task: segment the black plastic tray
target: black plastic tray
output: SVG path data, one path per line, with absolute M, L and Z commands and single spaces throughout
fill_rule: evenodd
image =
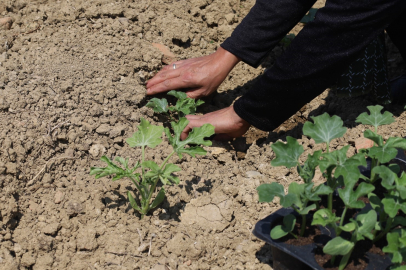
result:
M 324 269 L 320 266 L 319 266 L 314 257 L 315 255 L 315 250 L 318 245 L 324 245 L 332 238 L 336 236 L 332 234 L 333 231 L 319 225 L 322 235 L 316 238 L 314 243 L 302 246 L 296 246 L 290 245 L 278 240 L 273 240 L 270 236 L 270 231 L 273 223 L 289 214 L 297 215 L 293 209 L 289 208 L 282 208 L 257 223 L 254 228 L 253 233 L 256 237 L 266 242 L 272 246 L 273 264 L 274 270 L 305 270 L 309 269 L 320 270 Z M 384 257 L 370 253 L 366 253 L 366 256 L 369 260 L 369 264 L 365 270 L 383 270 L 388 269 L 391 264 L 391 260 L 388 255 Z

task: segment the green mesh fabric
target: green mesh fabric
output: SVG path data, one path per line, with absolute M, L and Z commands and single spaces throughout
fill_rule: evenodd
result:
M 340 77 L 335 87 L 334 87 L 338 96 L 353 97 L 364 95 L 369 95 L 377 102 L 381 104 L 386 104 L 390 103 L 390 94 L 387 67 L 386 51 L 383 34 L 377 38 L 368 46 L 366 48 L 354 62 L 350 64 L 348 68 Z

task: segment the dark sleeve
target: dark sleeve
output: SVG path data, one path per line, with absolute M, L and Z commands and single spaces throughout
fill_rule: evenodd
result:
M 328 0 L 324 8 L 319 10 L 314 21 L 307 24 L 293 40 L 291 44 L 282 55 L 278 57 L 274 65 L 265 71 L 263 75 L 257 79 L 249 91 L 234 103 L 234 109 L 237 114 L 252 125 L 262 130 L 270 131 L 276 128 L 304 105 L 320 94 L 327 88 L 334 84 L 342 73 L 377 36 L 389 25 L 399 18 L 406 9 L 406 1 L 400 0 L 383 1 L 379 0 L 364 0 L 360 1 L 346 0 Z
M 221 47 L 235 55 L 251 66 L 258 67 L 262 60 L 274 47 L 302 18 L 315 2 L 315 0 L 257 0 L 255 4 L 248 14 L 237 27 L 229 38 L 222 43 Z

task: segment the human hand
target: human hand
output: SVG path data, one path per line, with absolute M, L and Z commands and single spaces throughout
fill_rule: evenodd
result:
M 199 127 L 207 123 L 211 124 L 215 127 L 215 131 L 216 135 L 214 138 L 216 140 L 227 140 L 238 137 L 243 136 L 250 126 L 248 122 L 238 116 L 235 112 L 233 106 L 231 106 L 220 110 L 216 111 L 203 115 L 187 115 L 186 118 L 190 121 L 186 127 L 183 131 L 181 135 L 181 139 L 183 140 L 187 138 L 189 132 L 195 127 Z
M 176 89 L 187 89 L 186 94 L 191 98 L 198 98 L 205 97 L 213 93 L 226 77 L 232 68 L 241 60 L 234 55 L 220 47 L 215 53 L 210 55 L 201 57 L 178 61 L 166 66 L 151 79 L 146 83 L 147 91 L 147 95 L 152 95 Z M 173 69 L 173 64 L 176 64 L 176 69 Z

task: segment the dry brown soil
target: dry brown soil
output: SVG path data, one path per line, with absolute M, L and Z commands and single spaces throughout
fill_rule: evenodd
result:
M 126 191 L 133 188 L 129 180 L 113 182 L 107 178 L 96 179 L 88 174 L 91 166 L 102 166 L 100 155 L 129 157 L 132 163 L 139 159 L 140 151 L 131 148 L 123 141 L 134 132 L 141 116 L 159 124 L 152 111 L 144 106 L 147 101 L 144 84 L 162 65 L 162 53 L 152 46 L 152 42 L 167 45 L 178 60 L 212 53 L 230 34 L 253 5 L 255 0 L 193 0 L 183 1 L 161 0 L 109 1 L 1 0 L 0 17 L 11 17 L 14 21 L 10 30 L 0 29 L 0 270 L 31 269 L 35 270 L 56 269 L 84 270 L 117 269 L 273 269 L 269 246 L 256 239 L 251 232 L 256 222 L 278 208 L 278 204 L 259 204 L 255 188 L 262 183 L 276 181 L 286 185 L 299 179 L 294 169 L 272 168 L 270 162 L 274 155 L 270 149 L 270 144 L 289 135 L 299 139 L 307 153 L 320 147 L 301 135 L 302 123 L 310 116 L 326 112 L 341 116 L 349 130 L 343 139 L 335 140 L 330 147 L 336 148 L 355 141 L 366 127 L 353 122 L 357 115 L 374 102 L 367 98 L 339 99 L 327 91 L 305 106 L 283 125 L 269 134 L 252 128 L 246 136 L 231 143 L 215 143 L 204 157 L 171 160 L 184 169 L 179 174 L 181 185 L 168 187 L 168 195 L 163 204 L 150 215 L 141 220 L 127 202 Z M 270 54 L 265 64 L 256 70 L 241 62 L 231 73 L 220 87 L 219 94 L 207 101 L 200 112 L 209 112 L 229 105 L 246 91 L 254 80 L 283 50 L 278 46 Z M 406 136 L 403 106 L 390 106 L 396 117 L 397 122 L 379 130 L 385 136 Z M 161 161 L 169 152 L 166 142 L 146 154 L 148 158 Z M 391 74 L 399 74 L 404 67 L 394 54 L 390 56 Z M 299 24 L 293 31 L 301 30 Z M 322 180 L 318 174 L 316 181 Z

